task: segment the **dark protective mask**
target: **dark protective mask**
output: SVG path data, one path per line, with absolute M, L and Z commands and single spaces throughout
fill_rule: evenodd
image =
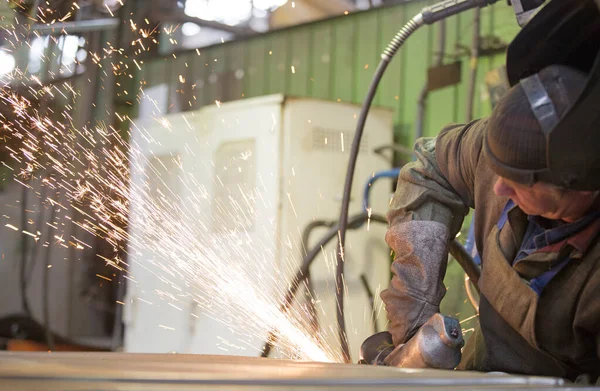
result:
M 600 190 L 600 0 L 552 0 L 529 21 L 509 46 L 507 54 L 507 73 L 511 86 L 553 64 L 566 65 L 580 70 L 588 74 L 586 86 L 576 102 L 548 131 L 546 140 L 547 156 L 547 167 L 544 173 L 536 173 L 536 181 L 541 181 L 576 190 Z

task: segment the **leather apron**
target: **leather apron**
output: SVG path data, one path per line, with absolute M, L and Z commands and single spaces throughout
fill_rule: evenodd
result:
M 464 370 L 474 370 L 487 372 L 496 371 L 519 374 L 532 374 L 557 377 L 572 378 L 578 376 L 575 371 L 539 348 L 536 338 L 536 314 L 539 296 L 511 265 L 520 247 L 520 242 L 527 225 L 527 219 L 524 213 L 517 208 L 508 209 L 508 203 L 498 222 L 493 228 L 486 239 L 482 258 L 483 262 L 481 275 L 478 285 L 481 291 L 479 309 L 479 323 L 464 349 L 462 360 L 458 368 Z

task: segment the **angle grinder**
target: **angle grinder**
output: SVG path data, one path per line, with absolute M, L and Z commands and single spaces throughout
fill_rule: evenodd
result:
M 464 341 L 460 324 L 457 319 L 436 313 L 432 316 L 407 343 L 394 347 L 391 334 L 387 332 L 381 332 L 373 335 L 365 340 L 361 346 L 359 364 L 392 366 L 404 368 L 420 368 L 453 369 L 461 362 L 461 350 L 464 345 Z

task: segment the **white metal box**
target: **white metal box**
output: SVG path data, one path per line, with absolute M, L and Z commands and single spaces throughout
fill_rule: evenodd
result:
M 157 116 L 161 99 L 141 105 L 140 118 L 132 128 L 132 183 L 129 264 L 130 277 L 125 306 L 125 350 L 129 352 L 170 352 L 258 356 L 269 328 L 282 326 L 274 312 L 301 260 L 301 231 L 314 219 L 338 220 L 348 157 L 360 107 L 355 105 L 274 95 L 206 107 L 197 111 Z M 347 329 L 354 360 L 363 340 L 373 333 L 369 300 L 359 277 L 364 273 L 375 295 L 380 329 L 385 327 L 385 318 L 377 295 L 389 282 L 389 250 L 384 241 L 385 225 L 371 223 L 348 233 L 345 265 Z M 350 215 L 363 211 L 362 195 L 365 182 L 377 171 L 389 168 L 389 162 L 372 152 L 375 147 L 392 143 L 392 111 L 374 108 L 369 115 L 356 170 L 350 209 Z M 316 258 L 311 270 L 319 319 L 319 331 L 331 350 L 338 351 L 335 317 L 335 239 Z M 392 189 L 390 181 L 380 181 L 371 191 L 372 213 L 385 214 Z M 293 323 L 309 334 L 304 306 L 296 305 Z M 311 236 L 311 245 L 317 241 L 325 229 L 316 229 Z M 300 291 L 298 297 L 301 304 L 306 297 Z

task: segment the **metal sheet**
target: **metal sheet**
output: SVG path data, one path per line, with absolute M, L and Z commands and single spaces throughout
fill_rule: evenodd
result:
M 281 390 L 319 389 L 336 390 L 346 389 L 351 386 L 352 390 L 371 389 L 375 387 L 382 390 L 403 389 L 436 390 L 461 389 L 536 389 L 559 388 L 566 389 L 561 379 L 436 370 L 414 370 L 362 365 L 353 365 L 225 356 L 105 353 L 5 353 L 0 353 L 0 389 L 21 390 L 43 389 L 48 390 L 159 390 L 225 389 L 256 390 L 260 389 Z

